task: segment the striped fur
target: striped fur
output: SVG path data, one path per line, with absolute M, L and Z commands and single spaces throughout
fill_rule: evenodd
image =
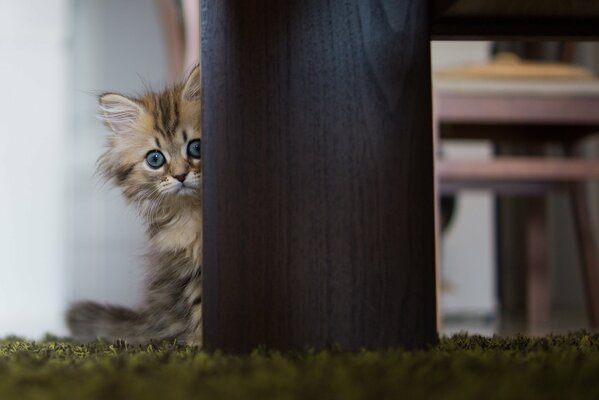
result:
M 84 342 L 101 337 L 108 340 L 123 339 L 132 343 L 142 343 L 151 340 L 175 339 L 193 345 L 201 345 L 201 268 L 202 246 L 201 181 L 202 161 L 189 156 L 186 151 L 189 141 L 201 139 L 200 106 L 200 85 L 199 68 L 195 67 L 185 82 L 158 93 L 151 93 L 138 97 L 129 97 L 108 92 L 100 97 L 102 116 L 109 129 L 108 147 L 97 163 L 103 176 L 120 187 L 125 198 L 136 206 L 145 222 L 150 243 L 146 254 L 147 274 L 144 305 L 138 311 L 116 306 L 85 302 L 73 304 L 67 314 L 67 321 L 74 338 Z M 146 154 L 156 149 L 164 154 L 167 162 L 159 169 L 150 169 L 145 160 Z M 183 185 L 174 177 L 186 173 Z

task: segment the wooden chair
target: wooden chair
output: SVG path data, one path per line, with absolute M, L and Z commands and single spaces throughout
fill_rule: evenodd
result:
M 580 253 L 588 313 L 593 328 L 599 328 L 599 258 L 597 252 L 597 242 L 594 238 L 585 183 L 590 180 L 599 179 L 599 160 L 586 160 L 576 157 L 576 145 L 581 139 L 599 131 L 599 82 L 587 76 L 578 69 L 575 74 L 557 79 L 520 79 L 512 77 L 489 79 L 485 75 L 473 77 L 457 73 L 438 76 L 435 82 L 434 108 L 436 132 L 442 138 L 469 139 L 486 139 L 494 142 L 517 142 L 536 146 L 548 143 L 560 143 L 570 158 L 510 157 L 497 157 L 486 161 L 437 160 L 437 171 L 441 193 L 452 193 L 467 189 L 485 189 L 501 194 L 529 196 L 529 210 L 526 221 L 527 251 L 527 316 L 530 333 L 546 333 L 550 315 L 550 278 L 548 256 L 545 194 L 552 191 L 566 191 L 570 195 Z
M 200 2 L 197 0 L 157 0 L 156 4 L 163 31 L 164 38 L 168 56 L 169 81 L 173 82 L 177 82 L 181 81 L 194 65 L 199 62 L 200 54 Z

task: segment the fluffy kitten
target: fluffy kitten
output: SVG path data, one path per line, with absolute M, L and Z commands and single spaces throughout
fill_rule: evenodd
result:
M 175 339 L 194 345 L 201 345 L 202 338 L 201 287 L 202 228 L 201 199 L 201 175 L 200 78 L 199 68 L 195 67 L 185 82 L 159 93 L 152 93 L 136 98 L 110 93 L 102 95 L 99 100 L 106 124 L 110 131 L 107 150 L 99 160 L 99 167 L 102 174 L 120 187 L 125 198 L 137 207 L 146 224 L 150 243 L 146 259 L 148 267 L 144 306 L 138 310 L 111 305 L 83 302 L 72 305 L 67 314 L 67 323 L 76 340 L 86 341 L 102 338 L 109 340 L 122 339 L 132 343 L 142 343 L 150 340 Z

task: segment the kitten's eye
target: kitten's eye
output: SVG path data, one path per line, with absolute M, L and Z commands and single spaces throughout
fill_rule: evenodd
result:
M 197 139 L 195 140 L 190 141 L 187 147 L 187 152 L 189 156 L 193 158 L 200 159 L 201 157 L 201 140 Z
M 163 154 L 159 151 L 155 150 L 149 152 L 146 156 L 146 162 L 151 168 L 156 169 L 160 168 L 165 162 L 165 158 Z

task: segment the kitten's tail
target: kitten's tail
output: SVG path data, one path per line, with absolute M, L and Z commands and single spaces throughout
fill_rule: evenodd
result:
M 81 342 L 88 342 L 100 338 L 112 341 L 118 339 L 122 339 L 132 343 L 139 343 L 147 341 L 144 334 L 146 323 L 146 319 L 141 313 L 125 307 L 109 305 L 104 305 L 92 302 L 79 302 L 72 305 L 66 313 L 67 324 L 74 339 Z

